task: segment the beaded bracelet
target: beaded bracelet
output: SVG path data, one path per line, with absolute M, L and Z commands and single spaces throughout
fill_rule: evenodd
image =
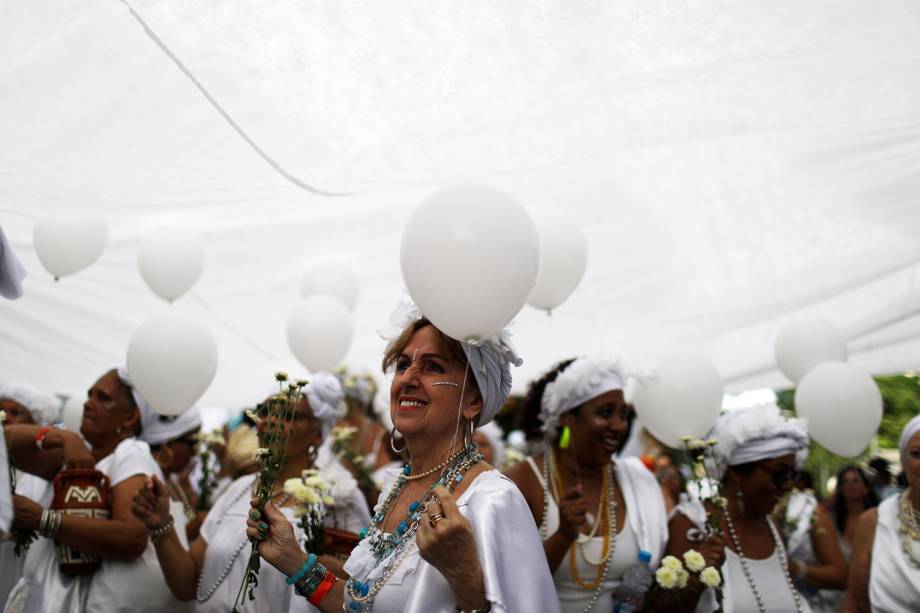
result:
M 36 448 L 40 451 L 44 451 L 43 443 L 45 438 L 52 427 L 47 425 L 40 428 L 37 432 L 35 438 L 35 442 Z
M 171 515 L 166 523 L 160 527 L 155 529 L 148 529 L 148 534 L 151 541 L 155 543 L 168 535 L 175 525 L 174 519 Z
M 317 560 L 317 556 L 315 554 L 311 553 L 304 564 L 297 573 L 284 579 L 288 585 L 293 585 L 302 579 L 306 573 L 310 570 Z
M 328 571 L 324 565 L 317 563 L 309 574 L 299 582 L 295 584 L 295 591 L 301 596 L 308 599 L 312 597 L 321 584 L 325 579 Z
M 491 613 L 491 602 L 487 602 L 484 608 L 478 609 L 473 609 L 468 612 L 470 613 Z M 461 608 L 455 608 L 456 613 L 465 613 Z
M 337 576 L 330 572 L 327 572 L 325 577 L 313 594 L 308 600 L 311 604 L 318 607 L 321 602 L 329 593 L 338 580 Z

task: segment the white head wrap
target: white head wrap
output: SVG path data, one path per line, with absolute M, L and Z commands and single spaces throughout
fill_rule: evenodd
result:
M 53 395 L 43 392 L 31 385 L 24 383 L 0 385 L 0 400 L 7 399 L 16 402 L 27 410 L 36 424 L 41 425 L 49 425 L 58 418 L 61 403 Z
M 501 467 L 504 459 L 505 451 L 505 445 L 503 439 L 503 434 L 501 429 L 495 422 L 491 422 L 479 428 L 480 431 L 486 438 L 492 451 L 493 459 L 491 464 L 495 467 Z
M 542 423 L 542 430 L 551 438 L 557 434 L 560 417 L 565 413 L 580 406 L 590 400 L 610 391 L 624 389 L 626 378 L 620 365 L 615 359 L 597 357 L 582 357 L 575 360 L 552 381 L 545 387 L 541 401 L 541 409 L 539 418 Z
M 920 432 L 920 415 L 917 415 L 908 422 L 903 429 L 901 435 L 899 442 L 900 460 L 903 467 L 906 463 L 906 456 L 908 444 L 913 436 Z
M 334 425 L 346 415 L 347 409 L 344 403 L 344 395 L 341 384 L 336 376 L 329 373 L 322 372 L 314 374 L 307 385 L 303 388 L 303 392 L 306 396 L 313 414 L 322 423 L 322 432 L 324 438 L 328 435 Z
M 180 438 L 184 435 L 199 429 L 201 425 L 201 415 L 198 407 L 193 407 L 178 416 L 165 416 L 157 414 L 143 428 L 140 438 L 151 445 L 157 445 L 169 442 Z
M 345 397 L 356 401 L 364 408 L 372 406 L 377 390 L 377 383 L 373 376 L 368 373 L 359 373 L 355 374 L 343 371 L 339 374 L 339 379 L 344 391 Z
M 524 363 L 511 343 L 511 330 L 507 327 L 497 334 L 474 345 L 464 341 L 459 341 L 468 360 L 470 370 L 476 382 L 483 400 L 483 406 L 479 419 L 478 428 L 490 422 L 501 409 L 511 392 L 512 384 L 510 365 L 520 366 Z M 415 321 L 421 319 L 423 315 L 416 305 L 409 301 L 401 301 L 391 316 L 391 322 L 397 329 L 388 338 L 394 338 Z
M 27 274 L 25 269 L 13 251 L 1 227 L 0 228 L 0 296 L 9 299 L 16 299 L 22 296 L 23 292 L 21 284 Z
M 728 466 L 735 466 L 757 461 L 779 457 L 789 454 L 796 454 L 796 467 L 801 468 L 807 455 L 809 440 L 804 419 L 785 419 L 776 404 L 767 404 L 734 410 L 723 414 L 718 418 L 707 436 L 717 441 L 713 451 L 716 474 L 721 477 Z
M 140 414 L 141 426 L 141 432 L 152 426 L 153 422 L 157 420 L 158 415 L 144 398 L 140 394 L 134 386 L 126 367 L 120 367 L 116 369 L 117 375 L 123 385 L 129 388 Z

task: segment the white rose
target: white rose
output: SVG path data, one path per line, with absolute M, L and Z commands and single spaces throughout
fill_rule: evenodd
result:
M 656 570 L 655 576 L 657 583 L 662 587 L 666 589 L 672 589 L 677 586 L 678 578 L 677 572 L 673 569 L 663 566 L 662 566 Z
M 713 567 L 707 566 L 700 574 L 700 580 L 707 586 L 715 588 L 721 584 L 721 577 L 719 571 Z
M 661 567 L 667 568 L 671 570 L 676 571 L 683 569 L 683 565 L 679 559 L 674 556 L 668 556 L 664 557 L 661 562 Z
M 705 568 L 706 564 L 705 560 L 699 552 L 693 549 L 691 549 L 683 554 L 683 559 L 686 565 L 686 568 L 694 572 L 698 572 Z
M 678 588 L 682 589 L 686 588 L 688 583 L 689 577 L 689 573 L 685 570 L 678 570 L 677 573 Z

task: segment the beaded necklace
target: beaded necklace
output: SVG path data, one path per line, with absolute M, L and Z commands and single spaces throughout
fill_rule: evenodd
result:
M 578 535 L 575 542 L 568 550 L 570 571 L 577 586 L 582 589 L 594 592 L 583 613 L 590 611 L 600 596 L 616 547 L 617 506 L 615 496 L 613 470 L 612 464 L 608 464 L 604 469 L 602 488 L 596 521 L 589 535 Z M 554 449 L 546 454 L 544 461 L 544 475 L 552 490 L 552 494 L 558 503 L 564 490 L 561 468 L 556 461 Z M 584 543 L 591 540 L 602 522 L 606 522 L 608 529 L 604 536 L 601 558 L 597 561 L 590 559 L 584 549 Z M 575 553 L 576 547 L 587 564 L 599 567 L 594 580 L 589 583 L 583 582 L 578 574 Z M 545 533 L 545 520 L 541 529 Z
M 767 613 L 763 599 L 758 589 L 741 548 L 739 540 L 731 517 L 731 513 L 726 510 L 724 515 L 729 534 L 742 567 L 743 572 L 754 596 L 760 613 Z M 788 560 L 778 532 L 773 523 L 768 516 L 763 516 L 769 528 L 780 563 L 783 574 L 794 600 L 797 613 L 802 613 L 803 611 L 798 590 L 795 586 L 788 569 Z
M 183 506 L 183 510 L 187 520 L 191 520 L 195 515 L 196 513 L 180 484 L 175 483 L 173 479 L 168 479 L 166 483 L 171 493 L 172 498 L 180 502 Z
M 909 490 L 900 495 L 898 515 L 899 519 L 899 536 L 901 541 L 903 552 L 907 556 L 908 560 L 915 568 L 920 569 L 920 559 L 914 549 L 913 541 L 920 540 L 920 525 L 918 525 L 917 512 L 913 507 L 908 496 Z
M 439 478 L 429 487 L 421 499 L 410 503 L 405 519 L 399 522 L 394 533 L 384 532 L 380 527 L 389 513 L 390 508 L 407 482 L 411 471 L 410 465 L 405 467 L 379 509 L 371 519 L 369 526 L 360 531 L 359 536 L 370 544 L 376 561 L 380 564 L 387 560 L 382 573 L 372 584 L 356 580 L 352 577 L 348 578 L 345 585 L 345 593 L 349 610 L 365 612 L 372 609 L 375 596 L 383 587 L 402 562 L 412 551 L 417 529 L 423 515 L 434 497 L 433 489 L 442 485 L 452 492 L 462 481 L 466 472 L 483 458 L 473 443 L 452 456 L 450 463 Z
M 236 560 L 243 549 L 251 541 L 245 536 L 228 560 L 215 583 L 204 593 L 202 593 L 203 569 L 199 574 L 196 589 L 196 598 L 199 603 L 207 602 L 213 595 L 229 574 Z M 242 488 L 240 493 L 227 505 L 226 510 L 228 510 L 238 503 L 248 491 L 253 495 L 252 488 Z M 285 494 L 279 500 L 277 507 L 282 507 L 290 498 L 290 494 Z M 219 528 L 223 521 L 227 517 L 226 513 L 219 518 L 214 528 L 215 532 Z M 277 492 L 273 497 L 281 492 Z

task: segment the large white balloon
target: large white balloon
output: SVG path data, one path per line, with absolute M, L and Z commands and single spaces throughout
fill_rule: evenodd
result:
M 201 398 L 213 380 L 217 367 L 217 344 L 207 327 L 196 320 L 176 314 L 165 314 L 149 319 L 138 328 L 130 340 L 127 353 L 127 370 L 136 388 L 156 412 L 165 415 L 179 415 L 188 409 Z
M 636 385 L 634 399 L 635 411 L 645 427 L 657 438 L 670 447 L 681 447 L 681 436 L 703 437 L 711 427 L 720 413 L 723 396 L 723 387 L 719 373 L 711 361 L 704 356 L 690 351 L 675 351 L 664 355 L 658 360 L 653 377 Z
M 829 362 L 844 362 L 847 358 L 846 344 L 839 330 L 827 321 L 812 317 L 801 317 L 785 322 L 778 331 L 775 342 L 775 357 L 778 368 L 792 381 L 798 382 L 812 369 L 817 365 Z
M 347 352 L 352 338 L 352 326 L 351 317 L 347 307 L 334 297 L 326 295 L 315 295 L 301 301 L 292 311 L 287 322 L 287 337 L 290 348 L 299 361 L 311 372 L 328 371 L 339 365 Z
M 538 231 L 541 250 L 539 272 L 535 286 L 528 300 L 529 305 L 549 311 L 563 303 L 578 285 L 584 274 L 587 262 L 587 248 L 584 232 L 559 210 L 542 210 L 534 213 L 534 220 Z
M 189 290 L 200 277 L 204 264 L 205 254 L 199 237 L 193 232 L 180 228 L 164 228 L 150 233 L 141 239 L 138 254 L 138 265 L 141 276 L 154 293 L 165 300 L 171 302 Z
M 48 218 L 37 221 L 33 230 L 33 242 L 41 264 L 55 279 L 78 272 L 95 262 L 101 255 L 107 243 L 109 231 L 106 219 L 100 215 L 83 215 L 67 217 Z
M 355 307 L 358 296 L 358 282 L 355 274 L 351 267 L 344 263 L 336 261 L 326 261 L 317 263 L 310 267 L 303 277 L 301 283 L 301 296 L 305 298 L 315 295 L 329 295 L 336 298 L 351 310 Z
M 441 190 L 423 201 L 410 217 L 402 236 L 400 259 L 403 278 L 410 294 L 424 315 L 449 336 L 462 341 L 489 338 L 510 322 L 525 304 L 535 284 L 539 268 L 539 240 L 534 224 L 525 209 L 510 196 L 494 188 L 477 185 L 466 185 Z
M 814 368 L 804 377 L 796 388 L 794 400 L 798 416 L 808 420 L 808 430 L 811 437 L 832 452 L 842 456 L 851 457 L 859 455 L 868 445 L 880 426 L 883 410 L 882 398 L 877 385 L 869 374 L 852 365 L 843 363 L 825 363 Z
M 60 420 L 68 430 L 75 432 L 79 432 L 82 424 L 83 409 L 86 398 L 85 392 L 81 393 L 76 393 L 69 395 L 64 403 L 61 411 Z

